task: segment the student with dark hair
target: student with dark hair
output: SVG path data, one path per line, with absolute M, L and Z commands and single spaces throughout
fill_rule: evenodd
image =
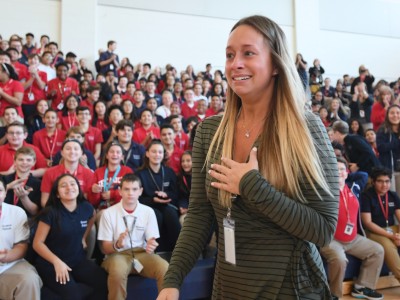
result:
M 64 61 L 63 57 L 60 54 L 57 43 L 53 41 L 52 41 L 47 44 L 47 48 L 51 54 L 52 56 L 52 60 L 51 65 L 53 68 Z
M 23 117 L 22 107 L 21 106 L 23 98 L 24 90 L 23 86 L 18 80 L 18 76 L 15 71 L 11 64 L 4 63 L 0 65 L 0 116 L 4 116 L 4 111 L 7 106 L 11 106 L 16 107 L 20 116 Z
M 137 143 L 132 140 L 133 132 L 133 125 L 132 121 L 128 120 L 120 120 L 117 125 L 115 129 L 117 133 L 116 140 L 122 145 L 123 149 L 123 164 L 128 167 L 134 172 L 141 166 L 142 166 L 144 157 L 146 151 L 143 145 Z
M 375 155 L 379 158 L 379 152 L 377 146 L 377 137 L 375 132 L 372 128 L 365 130 L 365 138 L 370 145 Z
M 49 200 L 45 208 L 38 218 L 39 222 L 33 243 L 33 248 L 39 255 L 36 261 L 36 267 L 45 285 L 56 294 L 65 299 L 91 299 L 95 300 L 107 299 L 107 274 L 98 266 L 86 257 L 85 251 L 86 245 L 86 239 L 93 225 L 95 217 L 95 212 L 92 206 L 84 197 L 77 179 L 72 174 L 61 174 L 52 185 Z
M 159 244 L 155 240 L 160 236 L 155 215 L 153 210 L 139 202 L 139 198 L 143 190 L 140 179 L 135 174 L 127 174 L 122 178 L 119 191 L 121 198 L 121 202 L 103 211 L 100 221 L 98 239 L 100 242 L 102 251 L 107 256 L 101 266 L 108 272 L 109 299 L 118 300 L 123 300 L 127 298 L 127 280 L 129 274 L 138 274 L 144 277 L 156 279 L 159 292 L 163 282 L 163 278 L 168 267 L 168 263 L 159 256 L 153 253 Z
M 123 112 L 122 108 L 118 105 L 111 105 L 107 110 L 107 118 L 109 126 L 108 128 L 102 131 L 103 139 L 103 147 L 112 141 L 113 141 L 116 136 L 116 133 L 115 128 L 119 121 L 123 120 Z
M 10 55 L 11 59 L 11 63 L 14 68 L 15 71 L 18 76 L 18 80 L 22 83 L 22 82 L 26 81 L 28 74 L 27 62 L 27 58 L 24 57 L 22 62 L 20 59 L 21 58 L 20 54 L 20 52 L 16 47 L 12 46 L 11 46 L 7 49 L 7 53 Z M 13 41 L 12 44 L 17 43 L 19 46 L 20 42 L 21 41 Z
M 154 125 L 153 120 L 153 114 L 150 109 L 145 108 L 141 113 L 140 116 L 140 120 L 141 126 L 136 128 L 135 129 L 133 135 L 133 141 L 146 147 L 154 139 L 160 138 L 160 129 Z
M 94 112 L 94 107 L 95 103 L 99 100 L 100 94 L 100 88 L 97 86 L 89 86 L 88 90 L 87 91 L 87 98 L 83 101 L 81 101 L 80 106 L 84 107 L 88 107 L 93 120 Z
M 385 253 L 385 263 L 399 282 L 400 280 L 400 258 L 398 250 L 400 246 L 400 236 L 399 227 L 396 223 L 400 221 L 400 199 L 396 192 L 390 190 L 391 186 L 392 173 L 390 169 L 380 167 L 374 169 L 370 175 L 372 179 L 372 186 L 361 194 L 360 200 L 361 206 L 361 217 L 367 233 L 368 238 L 382 245 Z
M 48 82 L 47 95 L 48 99 L 51 100 L 51 107 L 59 111 L 62 110 L 65 105 L 66 97 L 71 94 L 75 95 L 79 95 L 79 87 L 78 83 L 75 79 L 68 77 L 68 72 L 69 68 L 67 63 L 62 62 L 56 65 L 56 72 L 57 76 L 56 78 Z
M 26 124 L 28 128 L 28 136 L 26 140 L 27 142 L 32 143 L 33 139 L 33 134 L 37 131 L 44 128 L 45 126 L 44 122 L 43 121 L 44 114 L 49 108 L 49 106 L 47 100 L 43 99 L 36 102 L 35 106 L 35 110 L 34 113 L 27 118 Z
M 163 145 L 165 149 L 166 156 L 165 161 L 166 166 L 170 167 L 175 173 L 175 174 L 179 174 L 180 168 L 180 162 L 183 151 L 175 142 L 175 134 L 174 127 L 170 124 L 163 124 L 160 128 L 160 138 Z
M 104 74 L 105 76 L 108 71 L 112 71 L 114 72 L 114 76 L 117 76 L 117 71 L 120 67 L 118 55 L 114 53 L 117 47 L 117 43 L 114 41 L 109 41 L 107 44 L 107 51 L 102 52 L 100 55 L 99 62 L 100 67 L 101 65 L 100 73 Z
M 139 199 L 141 203 L 153 208 L 155 212 L 161 237 L 160 240 L 160 251 L 173 251 L 180 232 L 181 226 L 179 222 L 178 201 L 178 195 L 176 185 L 176 175 L 172 169 L 164 165 L 165 153 L 164 145 L 158 140 L 152 140 L 147 148 L 143 166 L 137 173 L 143 185 L 143 192 Z
M 107 111 L 107 106 L 105 102 L 101 100 L 98 101 L 93 104 L 93 116 L 91 124 L 95 127 L 101 130 L 102 132 L 108 128 L 109 128 L 108 117 L 106 113 Z
M 69 94 L 71 95 L 67 95 L 65 99 L 65 103 L 63 103 L 63 107 L 58 113 L 58 122 L 59 120 L 57 127 L 65 131 L 74 126 L 78 126 L 79 124 L 76 113 L 76 109 L 77 109 L 80 103 L 80 101 L 79 97 L 73 94 Z M 54 109 L 53 106 L 52 109 Z

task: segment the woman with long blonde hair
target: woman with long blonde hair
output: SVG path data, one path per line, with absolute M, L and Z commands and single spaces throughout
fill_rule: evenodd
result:
M 325 246 L 331 241 L 337 221 L 339 188 L 336 159 L 323 124 L 318 117 L 305 110 L 306 99 L 300 78 L 289 54 L 284 34 L 277 24 L 264 16 L 251 16 L 241 20 L 233 27 L 227 43 L 225 73 L 229 85 L 224 116 L 215 116 L 207 119 L 198 126 L 193 149 L 193 174 L 189 208 L 182 231 L 172 257 L 159 299 L 178 299 L 180 284 L 195 262 L 205 242 L 214 216 L 219 223 L 218 252 L 213 291 L 213 299 L 331 299 L 320 256 L 315 246 Z

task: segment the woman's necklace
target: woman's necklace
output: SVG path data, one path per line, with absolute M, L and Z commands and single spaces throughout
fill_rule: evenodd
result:
M 246 123 L 245 125 L 244 117 L 243 119 L 243 123 L 242 128 L 244 129 L 245 133 L 244 135 L 247 139 L 250 138 L 251 134 L 251 132 L 255 127 L 257 124 L 261 124 L 257 122 L 253 123 L 255 124 L 250 128 L 247 128 Z M 262 119 L 261 123 L 263 123 L 267 117 L 267 116 Z M 238 118 L 241 113 L 242 111 L 241 107 L 238 115 Z

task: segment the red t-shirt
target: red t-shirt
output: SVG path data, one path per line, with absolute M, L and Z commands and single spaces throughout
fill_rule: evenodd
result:
M 5 145 L 0 146 L 0 171 L 7 171 L 13 164 L 16 150 L 12 148 L 11 148 L 9 144 L 5 144 Z M 47 163 L 45 158 L 39 149 L 35 146 L 31 144 L 29 144 L 24 141 L 22 145 L 30 148 L 34 150 L 36 155 L 36 163 L 32 169 L 33 170 L 41 168 L 47 168 Z
M 90 190 L 88 194 L 88 198 L 92 205 L 96 208 L 98 207 L 101 201 L 101 193 L 93 193 L 91 188 L 93 184 L 97 184 L 103 188 L 104 186 L 104 178 L 106 166 L 104 166 L 99 168 L 94 172 L 93 181 L 90 187 Z M 118 203 L 121 199 L 118 188 L 122 178 L 126 174 L 133 173 L 132 169 L 126 166 L 122 166 L 118 174 L 114 180 L 110 188 L 109 187 L 111 202 Z M 113 178 L 115 171 L 113 172 L 109 172 L 107 181 L 110 182 Z M 104 208 L 106 207 L 101 207 Z
M 58 107 L 61 102 L 64 103 L 65 98 L 73 92 L 77 95 L 79 95 L 79 87 L 78 83 L 75 79 L 68 77 L 65 81 L 61 81 L 61 80 L 57 78 L 53 79 L 48 82 L 48 88 L 47 90 L 48 98 L 52 100 L 52 102 L 51 107 L 56 110 L 60 110 L 62 109 Z M 54 98 L 52 98 L 51 93 L 52 91 L 56 91 L 56 94 Z
M 50 193 L 53 185 L 57 178 L 62 174 L 69 173 L 65 168 L 64 164 L 61 164 L 47 169 L 42 179 L 41 188 L 41 192 Z M 83 167 L 82 165 L 78 164 L 77 171 L 72 174 L 78 181 L 80 185 L 82 192 L 87 194 L 91 188 L 91 182 L 93 182 L 93 178 L 94 174 L 93 171 L 88 168 Z
M 214 109 L 210 108 L 208 109 L 207 109 L 206 113 L 206 117 L 208 117 L 213 116 L 218 114 L 218 111 L 214 111 Z
M 61 148 L 66 136 L 66 132 L 62 130 L 57 129 L 55 133 L 50 137 L 49 137 L 45 128 L 42 129 L 34 133 L 33 138 L 33 145 L 34 145 L 39 148 L 39 149 L 47 159 L 51 159 L 50 158 L 55 156 L 61 149 Z
M 109 128 L 109 125 L 106 124 L 104 120 L 100 119 L 98 119 L 95 127 L 97 128 L 102 132 L 104 130 Z
M 350 242 L 354 240 L 357 234 L 357 221 L 359 209 L 359 203 L 356 197 L 346 185 L 345 185 L 344 189 L 340 193 L 339 211 L 337 227 L 334 236 L 335 239 L 341 242 Z M 353 226 L 351 235 L 345 233 L 346 228 L 349 223 Z M 347 210 L 346 207 L 346 202 L 347 204 Z
M 28 78 L 28 74 L 29 74 L 27 66 L 17 61 L 13 63 L 13 66 L 18 76 L 18 80 L 20 81 Z
M 22 84 L 18 81 L 11 79 L 5 83 L 0 83 L 0 88 L 2 88 L 5 93 L 9 95 L 14 97 L 16 92 L 17 93 L 24 93 L 24 89 Z M 23 114 L 21 106 L 19 106 L 12 104 L 5 99 L 1 97 L 0 100 L 0 116 L 4 116 L 4 112 L 6 107 L 16 107 L 18 112 L 19 116 L 23 117 Z
M 188 105 L 187 102 L 184 102 L 181 106 L 181 115 L 186 119 L 192 116 L 197 116 L 197 102 L 195 102 L 193 107 L 191 109 Z
M 97 128 L 90 126 L 87 132 L 85 133 L 85 137 L 84 144 L 85 148 L 92 152 L 93 155 L 95 152 L 96 144 L 100 143 L 100 145 L 103 141 L 102 132 Z
M 176 146 L 174 146 L 174 150 L 172 153 L 168 158 L 167 156 L 167 161 L 166 165 L 172 169 L 175 173 L 175 174 L 179 174 L 180 172 L 180 163 L 181 157 L 184 151 Z M 168 154 L 167 155 L 168 157 Z
M 158 127 L 152 126 L 147 130 L 142 127 L 136 128 L 135 127 L 134 132 L 132 138 L 132 140 L 139 144 L 140 144 L 144 141 L 146 137 L 149 132 L 153 132 L 154 138 L 159 139 L 160 137 L 160 130 Z
M 189 142 L 189 138 L 187 134 L 183 132 L 176 134 L 175 140 L 175 145 L 179 148 L 183 150 L 188 150 L 190 147 Z
M 66 131 L 70 128 L 75 126 L 79 126 L 79 123 L 75 113 L 71 114 L 68 112 L 66 116 L 63 116 L 61 110 L 59 113 L 58 111 L 59 124 L 61 124 L 62 129 Z
M 40 89 L 38 85 L 36 80 L 34 80 L 31 86 L 24 91 L 24 95 L 22 104 L 31 105 L 35 104 L 38 100 L 46 99 L 46 95 L 44 89 Z M 41 80 L 46 84 L 47 84 L 47 73 L 46 73 L 42 71 L 38 71 L 38 74 Z M 31 75 L 29 73 L 27 80 L 31 79 Z
M 371 118 L 370 116 L 371 121 L 373 124 L 373 128 L 376 133 L 379 128 L 384 122 L 386 114 L 386 110 L 383 105 L 379 102 L 375 102 L 372 106 L 371 113 Z

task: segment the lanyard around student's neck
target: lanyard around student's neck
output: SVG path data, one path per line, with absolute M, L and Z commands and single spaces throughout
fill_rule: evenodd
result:
M 164 169 L 162 165 L 161 165 L 162 181 L 161 188 L 160 188 L 155 180 L 155 179 L 152 173 L 151 167 L 148 168 L 148 170 L 152 180 L 158 191 L 160 191 L 164 192 Z
M 350 215 L 348 205 L 348 194 L 344 192 L 345 188 L 342 188 L 344 189 L 340 191 L 341 199 L 342 197 L 345 208 L 347 217 L 347 222 L 350 223 Z
M 50 146 L 49 142 L 49 138 L 45 139 L 46 143 L 46 145 L 50 153 L 50 158 L 49 156 L 51 163 L 53 159 L 53 154 L 55 146 L 57 142 L 58 132 L 57 128 L 55 131 L 55 132 L 52 146 Z
M 377 194 L 379 202 L 381 209 L 386 221 L 386 227 L 389 227 L 389 223 L 388 219 L 389 213 L 388 202 L 388 193 L 386 193 L 385 196 L 385 208 L 384 208 L 382 199 L 379 194 Z
M 108 179 L 109 170 L 108 166 L 105 170 L 104 176 L 104 180 L 103 187 L 104 191 L 109 191 L 109 190 L 114 182 L 120 171 L 121 167 L 119 164 L 111 180 L 109 182 Z
M 69 128 L 73 127 L 75 123 L 76 112 L 75 114 L 75 112 L 71 113 L 72 115 L 72 117 L 70 117 L 70 112 L 67 112 L 68 122 Z

